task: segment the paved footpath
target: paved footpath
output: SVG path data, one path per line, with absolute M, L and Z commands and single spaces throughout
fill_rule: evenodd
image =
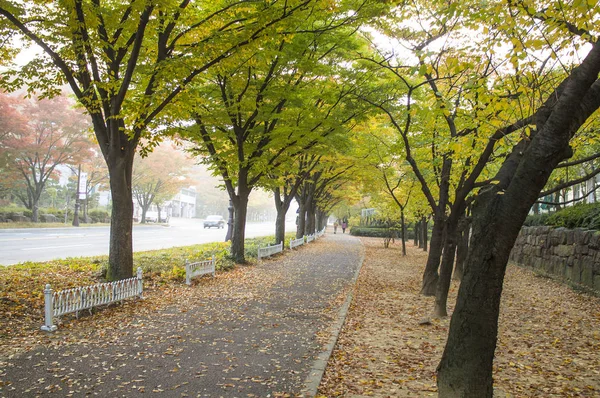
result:
M 151 315 L 142 315 L 113 326 L 110 330 L 99 330 L 87 339 L 66 338 L 62 343 L 38 348 L 0 363 L 0 397 L 69 396 L 130 397 L 143 394 L 170 397 L 259 397 L 302 396 L 305 385 L 312 383 L 309 376 L 338 322 L 338 313 L 349 293 L 362 260 L 363 247 L 358 239 L 348 235 L 329 233 L 315 242 L 243 270 L 240 278 L 219 274 L 215 280 L 204 279 L 195 284 L 180 302 Z M 69 332 L 59 329 L 54 338 L 60 340 L 60 334 Z M 102 311 L 92 317 L 103 317 Z

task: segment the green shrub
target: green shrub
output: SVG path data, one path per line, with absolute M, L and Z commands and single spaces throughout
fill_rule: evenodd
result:
M 11 206 L 0 207 L 0 213 L 2 214 L 23 213 L 27 210 L 25 207 L 11 205 Z
M 100 209 L 96 209 L 88 211 L 88 216 L 99 220 L 103 220 L 107 218 L 110 218 L 110 215 L 108 211 Z
M 350 232 L 351 234 L 356 236 L 375 237 L 390 237 L 390 234 L 393 234 L 393 237 L 399 237 L 401 232 L 398 228 L 393 228 L 371 227 L 351 227 Z
M 548 216 L 546 221 L 546 225 L 556 227 L 575 228 L 600 229 L 600 204 L 596 203 L 591 204 L 578 204 L 561 210 Z
M 545 226 L 547 222 L 550 215 L 551 214 L 545 213 L 541 214 L 535 215 L 529 215 L 526 219 L 524 223 L 524 226 Z
M 379 227 L 358 226 L 350 228 L 350 233 L 355 236 L 374 237 L 389 237 L 390 230 L 394 233 L 393 238 L 401 238 L 401 228 L 396 226 L 391 228 Z M 414 229 L 407 226 L 405 230 L 405 240 L 414 239 Z

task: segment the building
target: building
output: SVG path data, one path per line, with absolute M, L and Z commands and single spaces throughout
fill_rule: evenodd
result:
M 165 202 L 164 208 L 168 210 L 169 217 L 188 218 L 194 218 L 196 215 L 196 205 L 197 195 L 195 187 L 182 188 L 179 193 L 174 198 L 169 201 Z

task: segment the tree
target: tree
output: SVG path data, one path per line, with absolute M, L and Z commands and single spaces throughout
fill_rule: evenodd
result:
M 189 185 L 186 175 L 191 165 L 189 160 L 182 151 L 177 149 L 174 145 L 168 143 L 157 147 L 153 152 L 146 157 L 142 157 L 138 156 L 134 162 L 133 177 L 133 193 L 134 197 L 142 209 L 142 215 L 141 222 L 146 223 L 146 214 L 152 204 L 159 206 L 167 200 L 171 199 L 183 187 Z
M 355 45 L 346 31 L 339 27 L 339 31 L 308 33 L 266 42 L 260 50 L 246 48 L 242 63 L 220 68 L 204 85 L 198 86 L 190 103 L 196 103 L 197 98 L 211 99 L 200 106 L 189 110 L 194 127 L 182 127 L 181 133 L 197 145 L 196 153 L 201 156 L 223 180 L 234 209 L 234 223 L 231 252 L 237 262 L 244 263 L 244 236 L 248 199 L 254 188 L 263 185 L 262 181 L 277 172 L 278 167 L 292 164 L 295 157 L 315 146 L 321 140 L 339 129 L 340 121 L 332 116 L 347 92 L 343 87 L 343 83 L 325 81 L 328 73 L 333 73 L 336 69 L 331 59 L 337 59 L 343 50 Z M 330 15 L 319 14 L 314 20 L 301 22 L 295 29 L 300 30 L 307 25 L 326 22 Z M 315 109 L 315 115 L 307 114 L 306 109 L 312 103 Z M 321 80 L 323 85 L 315 87 L 314 82 Z
M 196 3 L 186 0 L 157 2 L 134 0 L 126 4 L 118 2 L 101 3 L 97 0 L 78 0 L 67 3 L 38 3 L 32 0 L 27 2 L 3 2 L 0 6 L 0 28 L 12 27 L 11 34 L 16 34 L 40 47 L 45 53 L 21 68 L 16 68 L 2 76 L 0 85 L 12 89 L 27 83 L 31 92 L 37 92 L 42 96 L 56 95 L 56 85 L 66 83 L 91 116 L 96 137 L 109 170 L 111 194 L 113 201 L 107 279 L 115 280 L 131 277 L 133 270 L 132 239 L 132 170 L 134 157 L 140 140 L 145 136 L 150 144 L 144 150 L 150 150 L 155 144 L 148 132 L 157 117 L 195 78 L 234 54 L 241 48 L 273 33 L 278 23 L 307 9 L 314 1 L 308 0 L 273 2 L 220 1 Z
M 87 157 L 90 153 L 87 132 L 89 125 L 86 117 L 72 108 L 66 97 L 57 97 L 52 100 L 47 100 L 28 102 L 22 101 L 18 104 L 13 104 L 12 109 L 19 114 L 22 125 L 11 130 L 2 139 L 3 152 L 10 160 L 6 170 L 8 175 L 12 174 L 15 183 L 13 192 L 26 208 L 32 210 L 32 221 L 38 222 L 38 203 L 48 180 L 54 176 L 55 170 L 58 165 L 76 164 Z M 0 118 L 11 117 L 11 112 L 0 114 Z M 6 127 L 10 121 L 0 122 Z
M 447 343 L 438 370 L 438 389 L 441 397 L 493 397 L 492 365 L 496 343 L 500 301 L 505 270 L 510 252 L 525 218 L 557 165 L 573 154 L 569 144 L 576 133 L 600 107 L 600 44 L 596 28 L 589 23 L 599 15 L 598 6 L 583 7 L 552 1 L 542 9 L 536 10 L 533 5 L 522 2 L 511 2 L 507 8 L 499 3 L 490 3 L 476 12 L 478 22 L 491 21 L 499 24 L 493 27 L 513 40 L 514 48 L 509 57 L 518 67 L 520 59 L 526 59 L 527 52 L 535 50 L 563 58 L 561 66 L 565 77 L 555 83 L 554 91 L 544 93 L 544 103 L 531 112 L 528 133 L 515 146 L 494 177 L 493 183 L 480 190 L 473 207 L 473 234 L 465 271 L 451 323 Z M 586 43 L 590 51 L 577 62 L 577 57 L 571 58 L 562 50 L 573 46 L 577 48 Z M 567 67 L 568 62 L 575 62 L 573 67 Z
M 512 85 L 516 85 L 516 91 L 524 93 L 533 91 L 529 86 L 539 87 L 541 79 L 532 79 L 529 73 L 519 81 L 512 81 L 498 72 L 502 62 L 494 58 L 494 49 L 465 36 L 465 29 L 476 28 L 467 9 L 458 9 L 455 3 L 414 2 L 399 12 L 400 20 L 395 20 L 388 26 L 383 26 L 384 31 L 401 39 L 412 52 L 413 61 L 397 60 L 384 54 L 369 61 L 386 71 L 388 78 L 383 79 L 383 87 L 396 82 L 389 90 L 378 90 L 377 96 L 383 91 L 385 97 L 375 100 L 378 96 L 364 98 L 387 115 L 404 145 L 404 157 L 413 170 L 433 215 L 433 226 L 428 259 L 423 277 L 422 294 L 436 296 L 433 316 L 442 317 L 447 315 L 446 304 L 454 263 L 460 225 L 478 181 L 487 176 L 494 166 L 491 160 L 505 154 L 510 146 L 509 135 L 521 131 L 530 121 L 525 113 L 537 102 L 533 98 L 529 104 L 519 102 L 519 97 L 511 94 Z M 403 24 L 403 19 L 417 17 L 428 23 L 408 27 Z
M 0 194 L 5 195 L 9 193 L 16 180 L 20 178 L 16 173 L 10 173 L 9 170 L 12 162 L 9 153 L 9 148 L 6 141 L 14 134 L 22 134 L 25 130 L 26 124 L 26 120 L 18 109 L 18 100 L 2 93 L 0 96 L 0 171 L 3 177 L 0 183 Z

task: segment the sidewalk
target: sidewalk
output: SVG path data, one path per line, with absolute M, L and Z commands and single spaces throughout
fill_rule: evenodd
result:
M 339 309 L 345 301 L 362 257 L 362 246 L 359 239 L 347 235 L 329 233 L 315 242 L 253 267 L 241 267 L 234 271 L 220 274 L 214 279 L 201 279 L 190 288 L 175 288 L 177 304 L 144 314 L 125 314 L 106 327 L 91 331 L 89 319 L 105 316 L 102 312 L 59 329 L 52 338 L 52 344 L 39 347 L 0 363 L 0 397 L 35 396 L 52 392 L 58 397 L 93 395 L 104 397 L 131 397 L 147 393 L 168 397 L 268 397 L 299 396 L 316 358 L 330 338 L 332 325 L 336 323 Z M 135 311 L 136 304 L 128 306 Z

